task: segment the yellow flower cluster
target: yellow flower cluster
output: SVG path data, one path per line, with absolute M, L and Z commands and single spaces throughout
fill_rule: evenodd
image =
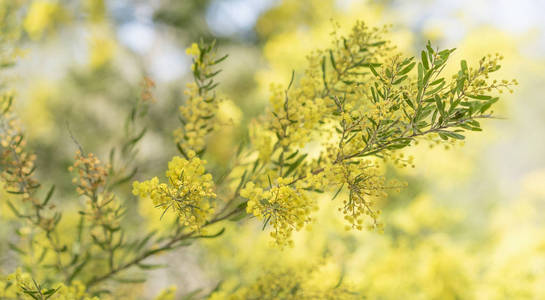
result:
M 177 129 L 174 134 L 177 142 L 181 144 L 184 150 L 189 149 L 198 152 L 205 148 L 206 143 L 205 139 L 208 133 L 217 128 L 219 124 L 215 122 L 215 115 L 217 112 L 219 103 L 217 101 L 211 102 L 205 102 L 210 100 L 199 94 L 199 86 L 195 83 L 189 83 L 184 93 L 187 97 L 185 104 L 179 107 L 181 117 L 183 118 L 185 125 L 181 128 Z
M 296 89 L 288 91 L 284 90 L 281 85 L 271 85 L 270 109 L 269 116 L 270 121 L 269 125 L 271 131 L 279 137 L 281 146 L 295 146 L 302 147 L 310 141 L 312 130 L 316 129 L 319 124 L 319 121 L 324 119 L 324 115 L 327 111 L 327 107 L 324 100 L 318 97 L 315 90 L 314 80 L 310 79 L 306 79 L 301 82 L 301 86 Z
M 186 54 L 192 56 L 196 58 L 199 57 L 201 52 L 197 43 L 193 43 L 190 47 L 186 49 Z
M 66 21 L 67 17 L 67 13 L 60 4 L 55 1 L 37 0 L 32 2 L 23 23 L 24 28 L 32 39 L 40 39 L 43 34 L 59 23 Z
M 81 195 L 85 195 L 92 198 L 96 198 L 98 195 L 98 190 L 105 185 L 107 174 L 107 169 L 103 166 L 98 158 L 92 153 L 90 153 L 86 156 L 83 155 L 79 149 L 76 153 L 74 165 L 69 167 L 70 173 L 77 169 L 77 177 L 73 178 L 73 183 L 77 185 L 77 192 Z
M 182 127 L 174 131 L 175 140 L 184 151 L 194 151 L 199 153 L 205 149 L 206 143 L 206 136 L 212 131 L 217 129 L 222 124 L 217 116 L 219 106 L 224 100 L 216 96 L 214 89 L 217 85 L 214 81 L 214 76 L 219 72 L 213 70 L 213 66 L 219 62 L 215 57 L 215 53 L 212 46 L 201 49 L 198 44 L 194 43 L 191 47 L 186 50 L 187 54 L 193 56 L 193 63 L 192 67 L 194 79 L 194 83 L 189 83 L 184 93 L 187 96 L 184 104 L 179 107 Z
M 88 39 L 89 55 L 89 65 L 93 70 L 98 70 L 109 64 L 115 56 L 116 51 L 117 47 L 116 41 L 112 38 L 111 33 L 104 29 L 98 27 L 93 29 L 90 38 Z
M 10 111 L 13 98 L 13 94 L 8 92 L 1 95 L 0 100 L 0 161 L 1 170 L 0 175 L 0 180 L 4 182 L 4 187 L 8 192 L 21 195 L 23 200 L 36 203 L 37 199 L 33 198 L 32 193 L 39 185 L 37 181 L 32 177 L 36 157 L 37 156 L 25 150 L 26 142 L 24 138 L 19 119 L 14 116 Z
M 382 225 L 377 221 L 381 211 L 375 208 L 376 200 L 386 197 L 385 188 L 385 179 L 381 172 L 379 164 L 370 160 L 362 160 L 357 163 L 349 164 L 344 163 L 333 165 L 327 168 L 325 172 L 326 179 L 331 183 L 336 183 L 340 187 L 345 187 L 349 192 L 349 197 L 342 202 L 344 206 L 338 210 L 342 211 L 351 227 L 360 230 L 363 228 L 364 216 L 369 216 L 373 221 L 373 227 L 377 227 L 380 229 Z M 350 229 L 349 225 L 346 229 Z
M 188 152 L 189 160 L 179 157 L 174 157 L 168 164 L 168 169 L 165 174 L 168 179 L 168 183 L 160 183 L 157 177 L 147 181 L 133 183 L 133 194 L 145 198 L 151 199 L 156 207 L 163 209 L 165 213 L 171 208 L 179 217 L 182 224 L 192 230 L 199 230 L 214 212 L 214 204 L 209 200 L 216 197 L 214 190 L 214 184 L 211 174 L 205 173 L 205 167 L 206 161 L 202 160 L 195 156 L 195 152 Z
M 506 91 L 513 93 L 512 85 L 518 85 L 517 79 L 499 81 L 495 79 L 490 83 L 489 81 L 490 73 L 497 71 L 500 67 L 500 61 L 503 60 L 503 56 L 497 53 L 495 55 L 489 54 L 483 57 L 479 60 L 479 64 L 477 68 L 470 67 L 464 68 L 460 74 L 453 75 L 453 79 L 458 79 L 460 75 L 467 76 L 467 80 L 464 83 L 465 94 L 469 97 L 481 95 L 492 92 L 493 90 L 499 92 L 500 94 Z
M 33 279 L 30 274 L 17 269 L 16 272 L 4 277 L 0 275 L 0 299 L 20 299 L 25 300 L 40 299 L 63 300 L 72 300 L 76 299 L 87 300 L 99 300 L 99 297 L 92 297 L 86 293 L 86 288 L 81 282 L 77 281 L 73 282 L 70 286 L 60 283 L 55 284 L 53 288 L 44 288 Z
M 311 221 L 310 212 L 317 209 L 316 202 L 307 196 L 301 185 L 301 181 L 295 184 L 291 184 L 295 179 L 291 177 L 279 177 L 274 185 L 265 190 L 261 187 L 257 187 L 253 182 L 249 182 L 240 193 L 242 197 L 249 199 L 247 203 L 247 212 L 252 214 L 261 220 L 265 221 L 265 225 L 270 224 L 273 228 L 271 235 L 278 247 L 292 246 L 293 242 L 291 238 L 293 231 L 298 231 L 307 223 Z

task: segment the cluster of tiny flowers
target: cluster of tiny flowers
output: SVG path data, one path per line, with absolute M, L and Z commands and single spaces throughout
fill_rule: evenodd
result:
M 168 179 L 168 183 L 160 183 L 157 177 L 147 181 L 133 183 L 133 194 L 144 198 L 148 198 L 152 200 L 155 206 L 162 209 L 166 212 L 171 209 L 179 216 L 180 222 L 191 230 L 198 230 L 205 224 L 207 220 L 214 212 L 213 203 L 209 200 L 216 197 L 214 190 L 214 184 L 211 174 L 205 173 L 205 167 L 206 161 L 202 160 L 195 156 L 194 152 L 190 151 L 188 154 L 189 160 L 179 157 L 175 157 L 169 162 L 166 176 Z
M 77 192 L 81 195 L 85 195 L 92 198 L 97 198 L 99 188 L 103 187 L 106 181 L 107 173 L 107 168 L 103 166 L 98 158 L 92 153 L 85 156 L 80 150 L 76 150 L 75 161 L 73 165 L 68 168 L 70 172 L 76 171 L 78 176 L 73 178 L 72 182 L 77 185 Z
M 378 200 L 387 197 L 386 190 L 393 189 L 398 189 L 405 185 L 397 182 L 387 183 L 378 163 L 370 160 L 361 160 L 356 163 L 347 164 L 345 163 L 332 165 L 326 169 L 325 174 L 328 181 L 342 187 L 346 187 L 349 193 L 348 198 L 343 201 L 343 207 L 338 209 L 344 214 L 345 219 L 349 224 L 346 229 L 354 228 L 359 230 L 363 230 L 364 217 L 367 216 L 371 218 L 373 222 L 368 228 L 382 230 L 382 225 L 378 220 L 381 210 L 377 209 L 375 204 Z
M 141 97 L 142 101 L 147 102 L 156 102 L 156 100 L 152 92 L 153 88 L 155 88 L 155 82 L 148 77 L 144 77 L 143 81 L 141 85 L 142 85 Z
M 186 151 L 194 151 L 198 153 L 204 149 L 206 144 L 205 137 L 212 131 L 218 128 L 221 124 L 216 116 L 218 111 L 219 106 L 223 99 L 217 97 L 213 90 L 216 85 L 212 79 L 215 74 L 211 67 L 215 64 L 215 53 L 208 49 L 201 50 L 198 45 L 194 43 L 191 47 L 186 50 L 187 54 L 192 56 L 194 61 L 192 68 L 195 81 L 187 84 L 185 92 L 186 98 L 185 103 L 179 107 L 180 115 L 182 123 L 182 127 L 175 130 L 174 135 L 176 142 Z
M 206 143 L 205 140 L 206 135 L 211 131 L 217 128 L 218 124 L 212 121 L 218 109 L 218 102 L 207 103 L 204 97 L 199 94 L 199 88 L 196 83 L 189 83 L 184 93 L 187 97 L 185 104 L 179 108 L 180 112 L 185 124 L 183 127 L 175 131 L 175 137 L 177 142 L 183 145 L 184 149 L 191 149 L 197 152 L 203 149 Z
M 24 139 L 19 120 L 10 112 L 11 100 L 13 96 L 10 92 L 2 95 L 0 106 L 1 113 L 0 118 L 0 165 L 3 169 L 0 173 L 0 179 L 5 183 L 5 187 L 7 191 L 21 195 L 24 201 L 38 201 L 32 197 L 32 193 L 39 185 L 37 181 L 31 176 L 34 170 L 36 155 L 29 153 L 25 150 L 26 140 Z
M 462 89 L 463 91 L 462 98 L 467 100 L 470 98 L 485 100 L 485 98 L 478 98 L 493 91 L 495 91 L 501 94 L 506 91 L 513 93 L 512 87 L 518 85 L 518 81 L 516 79 L 508 80 L 490 80 L 490 73 L 497 71 L 501 67 L 499 63 L 504 58 L 498 52 L 494 55 L 489 54 L 480 59 L 478 67 L 474 68 L 472 67 L 464 68 L 458 73 L 453 75 L 452 78 L 451 88 L 452 88 L 459 83 L 461 78 L 466 78 L 463 82 Z M 448 95 L 452 98 L 456 96 L 453 91 Z
M 485 92 L 490 92 L 495 90 L 502 94 L 506 89 L 509 93 L 513 93 L 512 85 L 518 85 L 517 80 L 500 80 L 502 81 L 495 80 L 491 83 L 488 82 L 489 77 L 489 73 L 496 71 L 501 67 L 499 63 L 504 57 L 497 52 L 495 55 L 489 54 L 483 57 L 479 62 L 479 68 L 474 68 L 470 67 L 466 72 L 467 72 L 469 86 L 466 92 L 471 95 L 478 95 Z
M 33 279 L 29 273 L 24 272 L 20 269 L 18 269 L 13 273 L 6 276 L 0 276 L 0 299 L 19 299 L 24 300 L 39 299 L 62 300 L 71 300 L 75 299 L 88 300 L 99 300 L 99 297 L 92 297 L 86 293 L 86 288 L 81 282 L 75 281 L 70 285 L 68 286 L 62 283 L 55 284 L 53 288 L 45 288 L 41 286 Z
M 240 192 L 241 196 L 248 199 L 247 206 L 247 212 L 254 215 L 260 220 L 265 221 L 265 225 L 270 224 L 272 227 L 271 235 L 276 245 L 280 247 L 292 246 L 293 242 L 291 238 L 293 231 L 298 231 L 307 223 L 311 221 L 310 212 L 317 209 L 315 201 L 308 197 L 305 192 L 301 187 L 299 182 L 293 185 L 289 184 L 295 180 L 291 177 L 280 178 L 276 179 L 276 184 L 265 190 L 263 188 L 256 186 L 253 182 L 249 182 Z
M 303 80 L 300 87 L 290 91 L 286 91 L 279 85 L 271 85 L 270 110 L 270 129 L 281 139 L 280 142 L 282 146 L 296 145 L 302 147 L 310 140 L 311 132 L 318 125 L 320 120 L 322 120 L 327 108 L 322 98 L 316 98 L 313 91 L 312 81 L 307 80 Z

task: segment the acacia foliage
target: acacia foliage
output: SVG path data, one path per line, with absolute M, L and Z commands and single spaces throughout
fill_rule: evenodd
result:
M 42 192 L 34 174 L 36 157 L 26 145 L 24 133 L 12 109 L 13 95 L 7 92 L 1 98 L 1 178 L 6 195 L 3 199 L 26 230 L 18 230 L 19 239 L 9 245 L 19 256 L 22 270 L 3 280 L 6 297 L 59 298 L 68 293 L 76 298 L 104 297 L 112 282 L 134 283 L 142 281 L 141 273 L 134 275 L 129 269 L 151 270 L 163 266 L 146 263 L 150 257 L 191 244 L 194 240 L 219 237 L 225 231 L 209 232 L 213 224 L 257 217 L 270 232 L 272 243 L 281 248 L 293 245 L 292 233 L 309 225 L 318 206 L 315 193 L 330 192 L 345 220 L 348 229 L 382 229 L 376 202 L 386 197 L 388 191 L 402 188 L 405 183 L 386 179 L 384 173 L 385 160 L 401 167 L 412 165 L 412 158 L 403 154 L 405 149 L 424 139 L 448 143 L 464 138 L 464 131 L 481 131 L 479 120 L 493 117 L 492 107 L 499 98 L 497 94 L 509 89 L 516 81 L 499 81 L 488 78 L 500 68 L 500 55 L 483 57 L 475 67 L 462 60 L 457 73 L 449 77 L 442 73 L 454 49 L 438 50 L 427 44 L 418 59 L 401 54 L 385 37 L 387 28 L 371 28 L 359 21 L 347 35 L 339 34 L 339 27 L 334 30 L 330 47 L 312 52 L 308 57 L 308 68 L 300 74 L 293 72 L 288 84 L 272 86 L 269 106 L 265 114 L 254 121 L 249 142 L 241 144 L 234 154 L 226 175 L 214 178 L 207 169 L 206 154 L 211 133 L 230 124 L 217 116 L 224 98 L 217 94 L 218 65 L 228 56 L 217 57 L 214 43 L 194 43 L 186 52 L 193 57 L 192 69 L 194 81 L 187 86 L 185 102 L 180 105 L 179 127 L 174 133 L 174 141 L 181 156 L 171 159 L 164 181 L 156 177 L 147 181 L 133 183 L 133 194 L 152 202 L 162 214 L 174 216 L 172 223 L 165 222 L 163 230 L 134 235 L 122 221 L 126 212 L 124 201 L 117 196 L 114 187 L 130 183 L 137 171 L 130 161 L 146 131 L 142 122 L 154 100 L 152 93 L 153 81 L 144 80 L 142 96 L 134 104 L 126 119 L 125 138 L 112 151 L 108 163 L 104 163 L 73 139 L 78 148 L 73 165 L 75 191 L 84 203 L 77 211 L 62 211 L 54 205 L 54 186 Z M 339 295 L 348 298 L 355 296 L 342 282 L 332 288 L 345 291 L 341 294 L 328 289 L 317 291 L 302 276 L 292 283 L 295 287 L 312 287 L 297 289 L 298 298 L 329 298 Z M 264 284 L 258 281 L 233 295 L 252 294 Z M 63 213 L 78 216 L 76 224 L 63 224 Z M 285 271 L 279 271 L 280 277 L 266 280 L 265 284 L 275 281 L 282 282 Z M 68 227 L 77 229 L 73 232 L 62 234 Z M 292 293 L 282 288 L 277 292 Z

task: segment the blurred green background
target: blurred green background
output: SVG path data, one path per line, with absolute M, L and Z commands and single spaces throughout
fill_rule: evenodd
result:
M 520 83 L 513 95 L 505 95 L 495 112 L 504 119 L 484 122 L 484 133 L 467 136 L 465 145 L 446 149 L 421 145 L 412 150 L 417 168 L 401 171 L 391 170 L 390 177 L 400 177 L 409 182 L 409 188 L 383 202 L 385 235 L 368 232 L 344 232 L 342 222 L 327 194 L 322 201 L 318 220 L 311 231 L 297 233 L 294 249 L 280 251 L 267 245 L 268 237 L 255 220 L 232 224 L 224 236 L 155 259 L 171 262 L 171 268 L 152 271 L 146 284 L 126 288 L 148 300 L 165 287 L 176 285 L 180 296 L 200 289 L 203 296 L 220 282 L 225 288 L 250 281 L 272 265 L 326 259 L 324 282 L 336 282 L 341 275 L 371 299 L 545 299 L 545 141 L 545 40 L 544 1 L 534 0 L 420 0 L 412 1 L 390 0 L 377 1 L 337 0 L 81 0 L 0 0 L 0 16 L 7 26 L 12 20 L 22 20 L 23 28 L 17 41 L 26 54 L 6 75 L 19 95 L 16 110 L 23 120 L 30 146 L 37 154 L 38 176 L 45 185 L 56 184 L 60 192 L 59 206 L 72 207 L 77 200 L 68 171 L 76 147 L 69 135 L 68 127 L 86 150 L 96 153 L 106 162 L 109 149 L 123 137 L 123 125 L 132 103 L 140 95 L 142 79 L 145 75 L 156 82 L 154 94 L 157 101 L 141 124 L 149 128 L 133 164 L 138 165 L 138 179 L 155 176 L 177 152 L 171 132 L 179 126 L 177 107 L 184 102 L 183 89 L 190 80 L 190 60 L 184 49 L 198 39 L 217 40 L 219 52 L 231 55 L 222 67 L 220 91 L 235 103 L 226 113 L 235 117 L 236 126 L 215 139 L 207 158 L 219 169 L 229 153 L 247 133 L 246 124 L 265 110 L 270 83 L 288 83 L 292 71 L 303 72 L 308 51 L 327 46 L 332 19 L 348 29 L 358 18 L 373 26 L 392 24 L 391 38 L 403 52 L 418 54 L 428 40 L 440 48 L 457 48 L 453 68 L 462 57 L 474 62 L 486 54 L 499 52 L 504 55 L 501 78 L 516 78 Z M 160 223 L 150 204 L 139 203 L 126 187 L 118 191 L 130 209 L 132 222 L 144 220 L 144 226 L 157 227 Z M 10 268 L 6 246 L 0 244 L 0 268 Z M 0 205 L 0 214 L 9 222 L 9 213 Z M 0 234 L 7 235 L 4 225 Z

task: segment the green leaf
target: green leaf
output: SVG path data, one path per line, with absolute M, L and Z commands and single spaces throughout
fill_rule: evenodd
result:
M 424 72 L 422 64 L 423 63 L 419 63 L 418 66 L 418 83 L 419 95 L 420 93 L 420 92 L 423 88 L 423 72 Z
M 332 66 L 333 67 L 336 72 L 337 70 L 337 69 L 333 54 L 332 50 L 329 50 L 330 59 Z
M 439 134 L 442 134 L 448 137 L 461 140 L 465 139 L 465 136 L 462 135 L 454 132 L 444 131 L 443 131 Z
M 409 77 L 406 75 L 404 76 L 403 76 L 399 78 L 392 83 L 394 85 L 396 85 L 400 83 Z
M 461 68 L 464 74 L 467 74 L 468 72 L 467 62 L 464 60 L 462 60 L 461 63 Z
M 445 117 L 445 113 L 444 106 L 442 99 L 437 95 L 435 95 L 435 102 L 440 113 L 442 117 Z
M 441 90 L 444 86 L 445 85 L 445 81 L 442 81 L 438 86 L 431 90 L 425 93 L 427 95 L 432 95 L 436 93 Z
M 272 216 L 270 214 L 264 223 L 262 229 L 262 231 L 264 231 L 270 220 Z
M 247 202 L 243 202 L 244 206 L 238 210 L 240 210 L 240 211 L 229 218 L 228 220 L 233 222 L 237 222 L 245 218 L 248 214 L 245 209 L 246 209 Z
M 411 140 L 412 139 L 402 139 L 397 143 L 393 144 L 389 146 L 388 147 L 389 150 L 393 150 L 400 149 L 407 147 L 410 144 Z
M 292 70 L 292 73 L 290 81 L 288 86 L 287 89 L 288 90 L 290 89 L 294 81 L 295 71 L 296 70 Z
M 344 182 L 339 188 L 335 194 L 334 195 L 332 199 L 333 200 L 337 197 L 343 188 L 344 186 Z
M 404 75 L 408 73 L 413 69 L 416 64 L 417 63 L 413 62 L 411 63 L 406 67 L 400 71 L 397 75 L 400 76 Z
M 221 69 L 216 71 L 205 75 L 205 78 L 208 79 L 215 77 L 217 75 L 223 71 Z
M 122 152 L 126 152 L 129 148 L 136 144 L 136 143 L 142 139 L 147 131 L 147 128 L 143 128 L 143 130 L 135 137 L 131 139 L 128 143 L 123 146 Z
M 166 264 L 148 264 L 138 263 L 137 265 L 140 269 L 147 270 L 152 270 L 164 268 L 169 266 Z
M 375 69 L 373 65 L 371 64 L 370 63 L 369 67 L 371 71 L 376 77 L 380 77 L 378 73 Z
M 429 84 L 431 86 L 433 86 L 440 83 L 444 82 L 445 80 L 444 78 L 440 78 L 434 81 Z
M 440 59 L 446 60 L 449 56 L 452 53 L 457 49 L 455 48 L 451 49 L 446 49 L 439 52 L 438 51 L 438 55 L 442 58 Z
M 229 55 L 227 54 L 222 57 L 218 59 L 211 63 L 213 65 L 217 64 L 223 61 L 228 58 Z
M 57 292 L 58 289 L 54 289 L 52 288 L 50 289 L 45 290 L 47 291 L 42 292 L 43 296 L 44 296 L 48 297 L 46 299 L 53 295 L 53 294 Z
M 372 86 L 371 89 L 371 91 L 374 102 L 374 103 L 378 102 L 378 98 L 376 94 L 375 90 Z
M 426 48 L 429 54 L 429 55 L 433 55 L 435 52 L 431 46 L 431 41 L 430 43 L 429 39 L 426 45 Z
M 137 168 L 134 168 L 130 174 L 125 177 L 118 180 L 111 185 L 111 187 L 114 187 L 122 184 L 127 182 L 133 178 L 136 174 L 137 172 Z
M 492 103 L 487 103 L 485 104 L 481 107 L 479 111 L 482 113 L 483 113 L 491 107 Z
M 415 109 L 414 105 L 410 99 L 409 98 L 408 94 L 405 91 L 403 94 L 403 97 L 405 101 L 411 108 Z
M 14 244 L 12 243 L 8 243 L 8 247 L 12 250 L 22 255 L 26 255 L 26 252 L 21 249 Z
M 23 217 L 23 216 L 15 207 L 11 201 L 7 200 L 9 201 L 6 201 L 7 204 L 10 209 L 13 213 L 15 215 L 18 217 Z
M 136 250 L 139 250 L 148 243 L 148 242 L 157 232 L 158 231 L 153 231 L 146 235 L 146 237 L 141 240 L 140 240 L 136 246 Z
M 291 154 L 285 159 L 286 161 L 291 159 L 295 157 L 299 152 L 299 150 L 296 150 L 295 152 Z
M 468 94 L 467 96 L 474 99 L 481 100 L 489 100 L 493 98 L 492 96 L 486 95 L 470 95 Z
M 208 239 L 211 238 L 215 238 L 221 235 L 225 232 L 225 228 L 224 226 L 221 230 L 214 234 L 210 235 L 202 235 L 197 237 L 200 238 L 204 238 Z
M 461 70 L 458 74 L 456 89 L 457 92 L 460 93 L 462 92 L 466 78 L 466 77 L 462 71 Z
M 90 261 L 90 257 L 89 254 L 87 254 L 81 263 L 77 265 L 72 273 L 68 279 L 69 282 L 71 282 L 82 270 L 86 264 Z
M 114 278 L 114 280 L 120 283 L 127 283 L 131 284 L 144 283 L 146 280 L 146 278 Z
M 325 64 L 326 60 L 325 55 L 322 59 L 321 65 L 322 73 L 322 77 L 325 89 L 328 90 L 328 88 L 326 78 L 326 66 Z
M 421 58 L 424 69 L 428 70 L 430 67 L 428 60 L 428 59 L 427 55 L 425 51 L 422 51 L 421 54 Z
M 370 46 L 378 46 L 382 45 L 386 43 L 386 41 L 381 41 L 377 42 L 368 44 Z
M 52 185 L 45 198 L 42 204 L 42 206 L 48 205 L 47 204 L 50 200 L 52 196 L 55 189 L 55 185 Z
M 25 290 L 27 289 L 23 290 L 23 294 L 24 293 L 30 296 L 34 299 L 39 300 L 38 296 L 34 294 L 37 294 L 38 293 L 37 291 Z
M 488 72 L 491 73 L 496 71 L 500 69 L 502 67 L 499 65 L 494 66 L 496 67 L 489 68 Z
M 6 190 L 7 193 L 21 195 L 19 194 L 24 194 L 24 191 L 14 191 Z
M 294 163 L 290 164 L 290 166 L 284 175 L 285 176 L 287 176 L 293 172 L 303 161 L 307 156 L 307 154 L 304 154 L 300 156 Z
M 235 194 L 239 194 L 238 193 L 242 187 L 244 185 L 247 173 L 247 170 L 245 170 L 236 189 L 235 190 Z

